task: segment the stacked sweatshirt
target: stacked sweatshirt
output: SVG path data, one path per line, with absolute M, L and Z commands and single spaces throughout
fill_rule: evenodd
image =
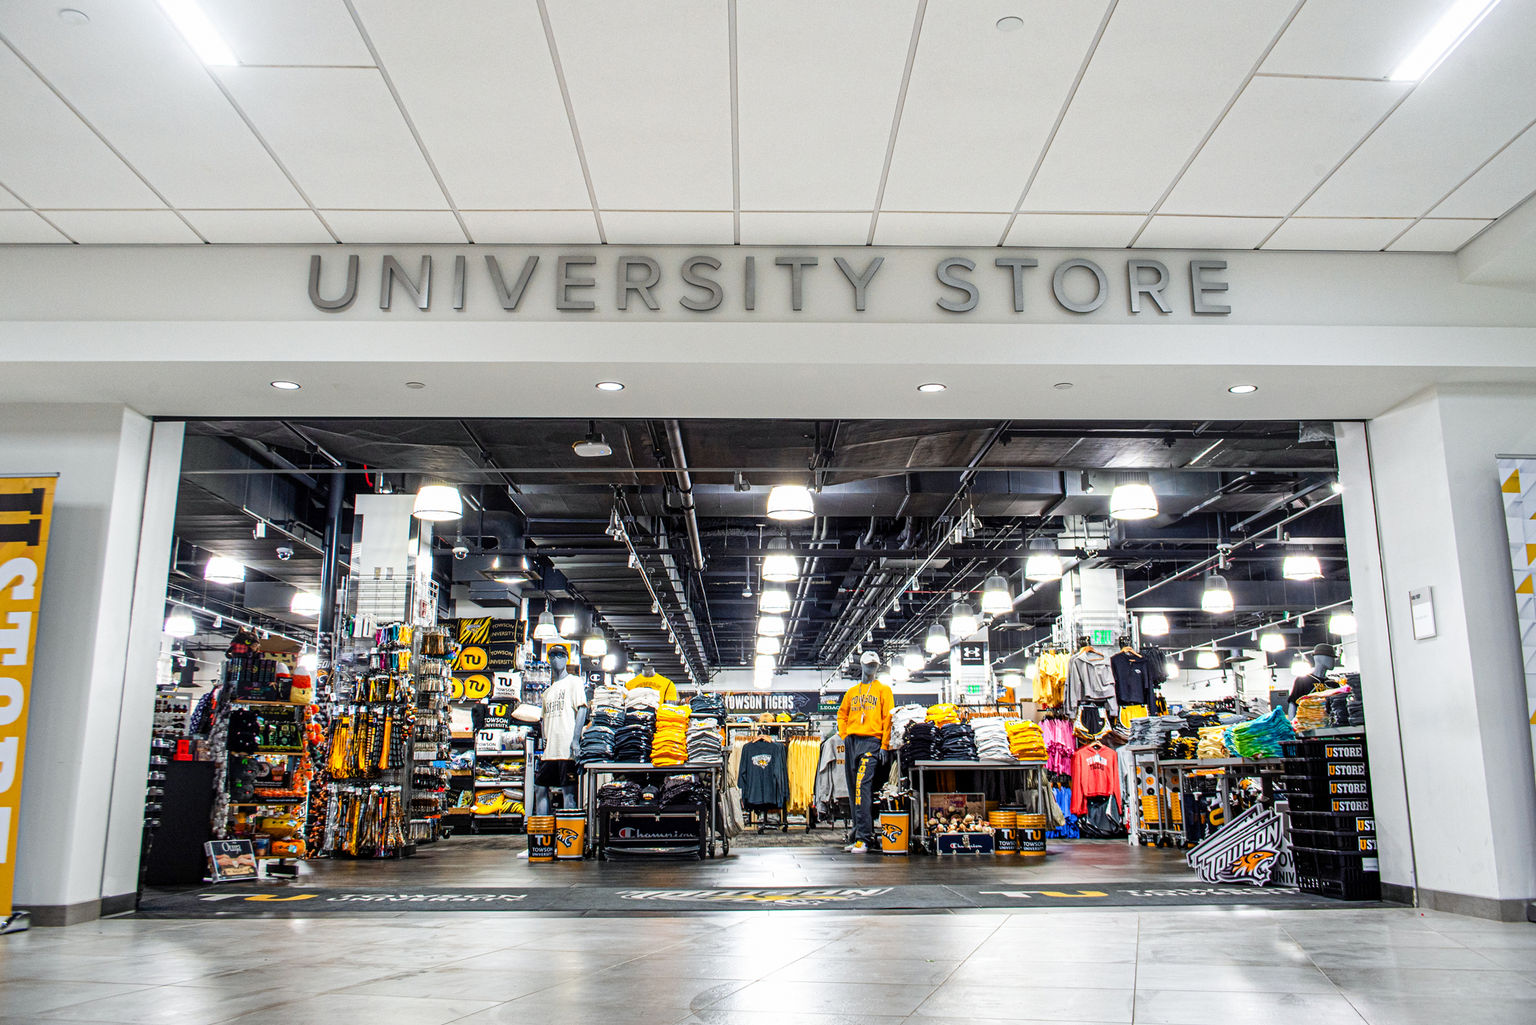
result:
M 651 762 L 655 765 L 677 765 L 686 762 L 688 757 L 688 733 L 690 710 L 688 705 L 663 704 L 657 709 L 656 726 L 651 751 Z

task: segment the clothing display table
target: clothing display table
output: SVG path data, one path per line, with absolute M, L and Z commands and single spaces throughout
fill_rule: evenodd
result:
M 1174 801 L 1182 802 L 1188 778 L 1193 775 L 1213 775 L 1217 777 L 1218 795 L 1224 822 L 1232 819 L 1232 785 L 1234 780 L 1253 775 L 1261 768 L 1277 764 L 1280 759 L 1250 759 L 1238 757 L 1195 759 L 1163 759 L 1156 756 L 1154 748 L 1131 749 L 1137 765 L 1148 771 L 1159 784 L 1155 791 L 1159 819 L 1155 825 L 1144 821 L 1139 800 L 1128 801 L 1136 820 L 1134 831 L 1130 830 L 1133 843 L 1138 841 L 1161 847 L 1186 845 L 1190 824 L 1183 821 L 1183 808 L 1178 811 L 1179 824 L 1175 826 Z
M 1040 811 L 1044 812 L 1052 798 L 1045 770 L 1046 761 L 971 761 L 919 760 L 912 763 L 912 780 L 917 800 L 916 829 L 918 842 L 926 847 L 931 839 L 927 834 L 927 815 L 928 775 L 935 772 L 956 771 L 1003 775 L 1014 772 L 1031 773 Z
M 700 828 L 696 838 L 690 838 L 689 843 L 665 842 L 625 846 L 632 853 L 675 853 L 679 850 L 696 846 L 700 857 L 715 857 L 717 847 L 723 847 L 723 853 L 729 854 L 729 840 L 724 835 L 717 811 L 724 770 L 724 763 L 686 763 L 658 766 L 648 763 L 590 762 L 583 766 L 582 796 L 587 825 L 588 854 L 602 857 L 608 834 L 603 827 L 607 812 L 598 808 L 598 792 L 603 776 L 653 775 L 657 777 L 695 774 L 708 785 L 708 799 L 704 808 L 689 806 L 623 809 L 612 810 L 664 818 L 697 817 Z

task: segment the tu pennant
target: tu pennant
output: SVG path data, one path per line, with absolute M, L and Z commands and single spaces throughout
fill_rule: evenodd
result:
M 8 921 L 12 914 L 14 874 L 28 705 L 34 665 L 34 650 L 53 505 L 56 477 L 0 477 L 0 921 Z

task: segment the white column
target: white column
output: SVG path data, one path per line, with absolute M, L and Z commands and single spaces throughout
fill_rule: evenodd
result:
M 1524 918 L 1524 903 L 1536 895 L 1536 781 L 1525 711 L 1523 668 L 1495 455 L 1536 451 L 1536 389 L 1450 387 L 1429 391 L 1367 424 L 1369 482 L 1360 480 L 1358 439 L 1340 447 L 1351 563 L 1360 627 L 1360 653 L 1374 791 L 1389 824 L 1400 794 L 1409 816 L 1412 860 L 1420 905 L 1507 919 Z M 1357 534 L 1364 513 L 1350 494 L 1365 485 L 1373 489 L 1383 594 L 1371 594 L 1371 551 Z M 1414 639 L 1407 592 L 1425 586 L 1433 588 L 1437 636 Z M 1381 757 L 1392 754 L 1400 742 L 1402 789 L 1394 793 Z
M 157 425 L 124 406 L 0 405 L 0 474 L 55 473 L 59 474 L 39 625 L 18 836 L 15 903 L 33 911 L 35 924 L 62 924 L 97 917 L 105 898 L 109 911 L 131 905 L 138 864 L 137 826 L 141 824 L 153 695 L 154 660 L 159 638 L 182 433 L 179 425 Z

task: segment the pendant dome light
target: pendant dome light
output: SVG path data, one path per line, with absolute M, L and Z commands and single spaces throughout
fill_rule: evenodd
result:
M 413 505 L 412 515 L 417 519 L 430 522 L 444 522 L 462 519 L 463 513 L 462 498 L 457 488 L 449 485 L 425 485 L 418 490 Z
M 764 613 L 779 614 L 788 612 L 791 607 L 791 597 L 787 588 L 780 586 L 770 586 L 762 589 L 759 595 L 759 611 Z
M 1348 611 L 1340 611 L 1331 615 L 1328 621 L 1328 632 L 1335 635 L 1342 636 L 1354 635 L 1357 631 L 1357 621 L 1353 613 Z
M 754 670 L 758 675 L 771 676 L 776 668 L 776 657 L 769 655 L 757 655 L 754 660 Z
M 1198 652 L 1196 661 L 1197 667 L 1203 670 L 1213 670 L 1220 667 L 1220 658 L 1217 652 L 1211 648 L 1202 649 Z
M 1157 497 L 1150 485 L 1148 475 L 1144 473 L 1123 474 L 1110 496 L 1110 517 L 1122 520 L 1137 520 L 1155 517 L 1159 511 Z
M 1039 582 L 1058 580 L 1063 576 L 1063 563 L 1061 557 L 1055 552 L 1050 540 L 1030 541 L 1030 552 L 1025 561 L 1024 575 L 1027 580 Z
M 794 484 L 772 486 L 768 496 L 767 515 L 770 519 L 786 521 L 801 521 L 814 517 L 814 501 L 812 493 L 806 486 Z
M 1284 637 L 1278 630 L 1269 630 L 1259 636 L 1260 649 L 1267 653 L 1273 654 L 1284 650 L 1287 645 Z
M 558 639 L 560 635 L 551 610 L 545 609 L 539 616 L 533 634 L 534 639 L 544 642 L 550 642 Z
M 910 678 L 910 671 L 903 665 L 899 664 L 895 664 L 890 667 L 889 674 L 892 681 L 899 684 L 908 682 Z
M 1166 636 L 1170 630 L 1169 620 L 1164 613 L 1145 613 L 1140 616 L 1140 631 L 1143 636 L 1152 637 L 1159 637 Z
M 189 637 L 196 633 L 197 627 L 195 619 L 190 615 L 181 611 L 177 611 L 170 614 L 165 621 L 163 629 L 165 634 L 177 638 L 184 638 Z
M 778 615 L 763 615 L 758 618 L 756 631 L 758 636 L 765 637 L 782 637 L 785 632 L 785 621 L 783 617 Z
M 949 625 L 951 641 L 962 640 L 976 633 L 979 628 L 979 621 L 974 610 L 967 602 L 957 602 L 952 606 Z
M 1298 677 L 1305 676 L 1311 674 L 1313 670 L 1311 663 L 1303 657 L 1298 657 L 1291 663 L 1291 669 L 1293 676 Z
M 559 636 L 566 638 L 574 638 L 578 630 L 578 623 L 575 615 L 568 615 L 561 618 L 558 623 L 559 629 Z
M 290 611 L 296 615 L 308 617 L 318 616 L 322 604 L 320 596 L 311 592 L 300 591 L 295 593 L 290 603 Z
M 901 663 L 911 672 L 918 672 L 925 668 L 926 660 L 915 645 L 907 648 L 901 657 Z
M 799 561 L 789 551 L 788 541 L 783 538 L 775 538 L 769 542 L 769 553 L 764 557 L 761 569 L 762 580 L 778 583 L 785 583 L 799 580 Z
M 1296 581 L 1306 581 L 1320 579 L 1323 575 L 1319 559 L 1316 555 L 1308 554 L 1289 554 L 1284 557 L 1282 565 L 1282 574 L 1285 579 Z
M 606 637 L 600 632 L 595 631 L 582 641 L 581 652 L 584 657 L 595 658 L 600 658 L 608 654 L 608 643 Z
M 617 669 L 620 663 L 619 657 L 617 653 L 610 652 L 602 657 L 601 668 L 606 672 L 612 672 Z
M 1000 675 L 998 679 L 998 683 L 1000 687 L 1013 690 L 1017 694 L 1021 694 L 1023 689 L 1024 681 L 1023 675 L 1015 671 L 1010 671 Z
M 994 574 L 986 579 L 982 590 L 981 607 L 982 614 L 996 616 L 1005 615 L 1011 612 L 1013 607 L 1013 599 L 1005 576 Z
M 206 580 L 223 584 L 231 584 L 244 582 L 246 574 L 246 567 L 237 560 L 221 556 L 211 556 L 205 566 L 204 576 Z
M 1166 674 L 1168 679 L 1177 679 L 1180 674 L 1180 666 L 1177 660 L 1173 658 L 1168 658 L 1165 663 Z
M 782 650 L 782 639 L 776 636 L 761 636 L 756 639 L 755 654 L 773 656 L 778 655 Z
M 1204 611 L 1212 615 L 1227 614 L 1233 612 L 1235 606 L 1229 585 L 1225 577 L 1212 572 L 1206 579 L 1206 586 L 1201 598 L 1201 606 Z
M 951 646 L 949 639 L 943 627 L 935 622 L 929 629 L 925 637 L 925 650 L 932 655 L 944 654 L 949 651 Z

